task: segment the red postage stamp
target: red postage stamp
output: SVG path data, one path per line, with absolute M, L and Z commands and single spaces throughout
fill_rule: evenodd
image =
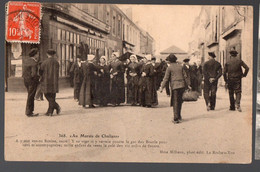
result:
M 40 32 L 41 10 L 41 4 L 36 2 L 8 2 L 7 6 L 6 31 L 6 40 L 9 42 L 13 42 L 32 43 L 39 43 L 40 41 Z

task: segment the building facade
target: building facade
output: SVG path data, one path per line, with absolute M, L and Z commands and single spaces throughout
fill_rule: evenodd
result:
M 202 63 L 208 59 L 208 52 L 211 51 L 215 52 L 216 56 L 216 60 L 220 62 L 223 67 L 230 58 L 229 51 L 234 47 L 238 53 L 238 57 L 244 61 L 250 68 L 252 71 L 253 53 L 253 8 L 250 6 L 203 6 L 201 9 L 200 15 L 195 19 L 193 25 L 193 29 L 191 37 L 192 38 L 189 44 L 189 52 L 192 56 L 192 58 L 198 58 Z M 252 90 L 252 72 L 249 72 L 248 77 L 243 80 L 243 91 L 248 92 Z M 220 81 L 220 85 L 224 85 L 223 77 Z
M 70 61 L 75 61 L 77 55 L 81 55 L 81 48 L 84 47 L 87 51 L 88 54 L 94 54 L 98 58 L 103 55 L 105 55 L 109 61 L 113 52 L 118 52 L 119 56 L 128 51 L 138 54 L 141 52 L 141 42 L 140 38 L 141 31 L 137 25 L 124 13 L 115 4 L 81 4 L 77 3 L 73 4 L 61 3 L 42 3 L 42 9 L 41 32 L 40 44 L 10 43 L 6 42 L 6 70 L 5 81 L 6 88 L 11 91 L 14 90 L 20 91 L 26 89 L 23 85 L 22 70 L 23 59 L 27 57 L 31 48 L 36 47 L 40 49 L 40 60 L 42 61 L 47 58 L 46 53 L 49 48 L 56 50 L 58 60 L 60 64 L 60 87 L 69 87 L 68 75 L 68 65 Z M 150 43 L 145 45 L 148 46 L 153 43 L 153 39 L 150 35 L 149 39 Z

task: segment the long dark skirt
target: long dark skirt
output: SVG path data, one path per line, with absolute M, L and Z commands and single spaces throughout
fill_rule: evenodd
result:
M 124 76 L 122 76 L 118 75 L 120 76 L 115 76 L 110 80 L 111 84 L 110 101 L 112 104 L 117 104 L 124 103 L 125 101 L 125 95 L 124 80 Z
M 93 97 L 94 99 L 93 94 L 93 85 L 90 80 L 91 79 L 86 78 L 85 77 L 81 86 L 79 98 L 79 105 L 85 106 L 86 105 L 93 105 Z
M 137 76 L 131 77 L 131 75 L 128 79 L 127 90 L 127 103 L 133 104 L 137 104 L 138 103 L 138 99 L 139 83 L 139 77 Z
M 95 101 L 98 104 L 102 106 L 106 106 L 106 105 L 111 102 L 109 102 L 110 90 L 110 78 L 108 77 L 99 77 L 97 80 L 96 89 L 96 93 L 97 97 Z

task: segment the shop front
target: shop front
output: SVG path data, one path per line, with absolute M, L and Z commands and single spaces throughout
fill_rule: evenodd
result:
M 109 26 L 84 12 L 72 5 L 67 6 L 66 4 L 43 4 L 42 13 L 43 13 L 41 23 L 41 33 L 40 44 L 10 43 L 6 42 L 6 80 L 5 84 L 8 91 L 25 91 L 22 75 L 22 69 L 23 59 L 28 57 L 29 52 L 31 48 L 37 47 L 40 52 L 40 61 L 47 59 L 46 51 L 51 48 L 57 51 L 57 59 L 60 65 L 59 82 L 60 88 L 65 87 L 69 87 L 69 71 L 70 63 L 74 62 L 77 55 L 82 55 L 80 49 L 83 45 L 89 54 L 94 54 L 98 57 L 105 55 L 105 51 L 107 35 L 110 30 Z

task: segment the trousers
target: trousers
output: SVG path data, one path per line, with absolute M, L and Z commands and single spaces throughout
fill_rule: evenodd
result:
M 26 88 L 28 93 L 27 97 L 26 108 L 25 113 L 26 115 L 30 115 L 33 114 L 34 108 L 34 99 L 36 92 L 38 84 L 39 83 L 35 80 L 30 80 L 24 79 L 24 84 Z
M 210 82 L 205 82 L 204 85 L 204 98 L 207 106 L 210 105 L 211 110 L 214 110 L 215 109 L 216 101 L 217 85 L 218 82 L 208 83 Z
M 78 99 L 79 100 L 80 89 L 82 84 L 83 83 L 80 83 L 74 82 L 74 99 Z
M 56 93 L 44 93 L 44 94 L 46 98 L 49 103 L 49 104 L 48 108 L 47 113 L 49 113 L 53 114 L 54 109 L 56 109 L 56 110 L 60 108 L 60 107 L 56 101 L 55 98 L 56 100 Z
M 174 121 L 177 121 L 182 119 L 181 114 L 181 110 L 183 101 L 182 96 L 185 90 L 185 88 L 178 88 L 180 89 L 176 89 L 172 90 L 172 96 L 171 101 L 172 99 L 171 105 L 173 105 L 173 111 L 174 117 Z
M 228 79 L 228 85 L 229 93 L 230 105 L 230 109 L 235 109 L 235 105 L 239 107 L 240 106 L 241 96 L 242 98 L 241 93 L 242 93 L 241 88 L 241 78 L 232 78 Z M 236 96 L 236 98 L 234 98 L 234 93 Z

